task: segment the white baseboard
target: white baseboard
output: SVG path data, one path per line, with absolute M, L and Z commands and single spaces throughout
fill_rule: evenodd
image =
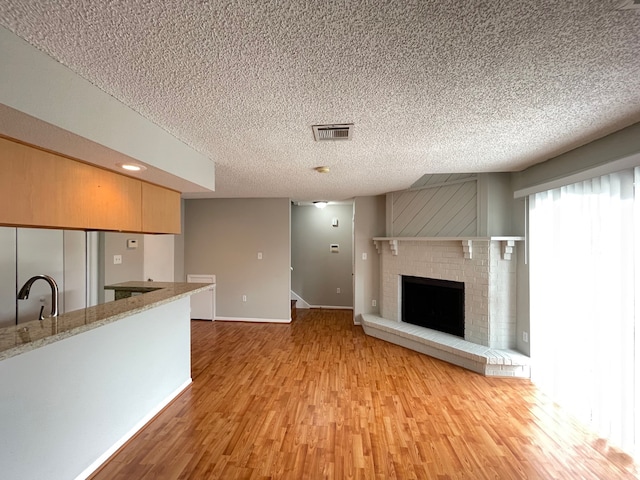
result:
M 285 319 L 256 318 L 238 317 L 228 317 L 216 316 L 215 320 L 224 321 L 244 322 L 265 323 L 291 323 L 291 318 Z
M 113 445 L 82 472 L 77 476 L 75 480 L 84 480 L 90 476 L 120 448 L 140 430 L 154 417 L 189 386 L 193 380 L 189 378 L 146 415 Z
M 312 305 L 307 302 L 301 297 L 292 290 L 291 290 L 290 294 L 291 300 L 297 300 L 296 307 L 298 309 L 313 309 L 311 308 L 320 309 L 354 309 L 350 306 L 341 306 L 319 305 Z
M 319 309 L 330 309 L 349 310 L 353 310 L 353 307 L 349 306 L 338 306 L 318 305 L 312 305 L 308 308 Z

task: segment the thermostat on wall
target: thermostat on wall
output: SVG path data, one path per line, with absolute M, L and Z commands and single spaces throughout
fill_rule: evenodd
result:
M 331 244 L 330 247 L 330 252 L 333 253 L 339 253 L 339 244 Z
M 130 249 L 136 249 L 138 245 L 138 243 L 136 239 L 127 239 L 127 248 Z

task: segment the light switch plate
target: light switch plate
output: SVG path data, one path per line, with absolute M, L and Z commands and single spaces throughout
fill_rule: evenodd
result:
M 113 258 L 113 265 L 122 264 L 122 255 L 114 255 Z

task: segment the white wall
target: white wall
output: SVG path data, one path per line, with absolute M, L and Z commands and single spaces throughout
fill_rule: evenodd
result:
M 2 421 L 2 433 L 0 437 L 0 476 L 5 479 L 30 479 L 67 480 L 82 475 L 83 479 L 182 390 L 190 381 L 190 336 L 189 301 L 187 297 L 5 360 L 0 361 L 0 417 Z

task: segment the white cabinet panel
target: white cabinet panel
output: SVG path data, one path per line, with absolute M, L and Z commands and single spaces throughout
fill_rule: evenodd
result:
M 8 227 L 0 227 L 0 328 L 15 325 L 16 305 L 16 228 Z
M 215 275 L 188 274 L 187 277 L 187 282 L 192 283 L 211 283 L 212 285 L 211 289 L 195 294 L 191 295 L 191 319 L 208 320 L 215 320 L 215 285 L 216 279 Z
M 57 230 L 22 228 L 17 228 L 17 235 L 17 285 L 19 289 L 33 275 L 45 274 L 53 277 L 57 284 L 60 292 L 64 292 L 64 278 L 63 231 Z M 44 304 L 44 316 L 50 315 L 51 309 L 51 288 L 44 280 L 38 280 L 33 285 L 28 299 L 18 301 L 18 323 L 37 319 L 41 308 Z M 64 301 L 63 296 L 59 294 L 59 311 L 64 312 Z
M 153 281 L 166 282 L 171 282 L 175 281 L 174 274 L 174 235 L 144 235 L 144 264 L 143 268 L 144 274 L 144 280 L 152 279 Z

